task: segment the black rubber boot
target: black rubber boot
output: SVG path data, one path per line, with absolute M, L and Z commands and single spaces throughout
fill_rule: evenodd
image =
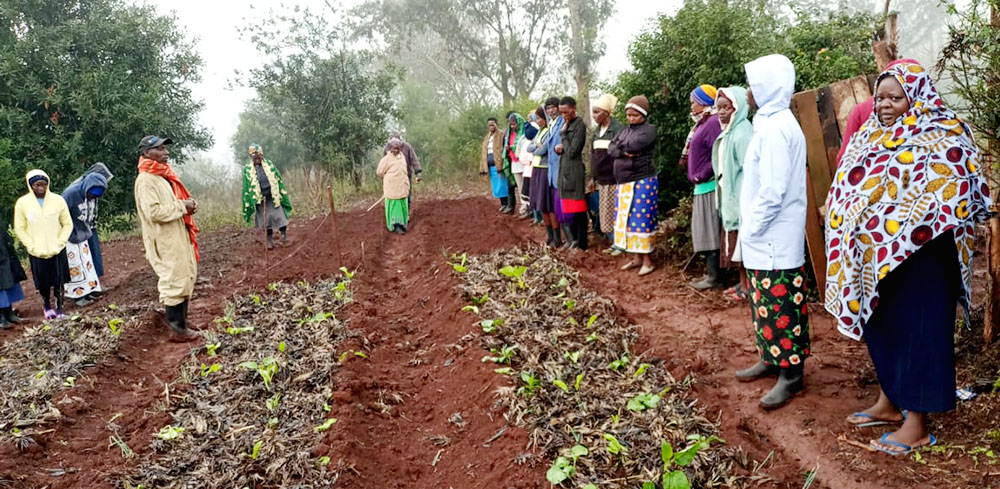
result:
M 766 364 L 759 360 L 757 363 L 750 367 L 740 370 L 735 373 L 735 377 L 742 382 L 750 382 L 761 378 L 778 375 L 780 369 L 776 366 L 771 366 Z
M 266 245 L 268 250 L 274 249 L 275 245 L 275 243 L 273 237 L 273 230 L 271 229 L 267 229 L 266 234 Z
M 804 363 L 799 365 L 780 369 L 778 380 L 774 387 L 760 400 L 760 406 L 767 410 L 776 409 L 783 406 L 795 395 L 803 390 L 804 386 Z
M 578 213 L 575 219 L 576 228 L 574 233 L 576 238 L 576 247 L 584 251 L 588 250 L 588 215 L 585 213 Z
M 168 325 L 173 332 L 179 335 L 186 336 L 191 334 L 190 330 L 187 329 L 186 307 L 187 301 L 174 306 L 166 306 L 166 318 Z
M 552 228 L 548 226 L 546 226 L 547 239 L 545 244 L 550 247 L 554 245 L 555 241 L 555 236 Z
M 21 322 L 21 318 L 15 314 L 12 307 L 4 308 L 2 315 L 5 320 L 9 323 L 13 324 L 17 324 Z
M 574 234 L 573 225 L 562 225 L 562 233 L 566 236 L 566 240 L 564 244 L 559 249 L 568 249 L 572 248 L 576 246 L 576 237 Z
M 706 257 L 707 275 L 701 280 L 689 284 L 697 290 L 703 290 L 720 287 L 722 283 L 720 275 L 720 250 L 712 250 L 705 253 Z
M 287 226 L 286 226 L 279 228 L 279 230 L 281 234 L 281 244 L 287 246 L 288 244 Z
M 10 321 L 7 319 L 9 312 L 12 308 L 8 307 L 3 309 L 3 311 L 0 315 L 0 330 L 4 330 L 11 329 L 12 326 Z
M 551 227 L 552 233 L 554 240 L 552 246 L 557 249 L 563 247 L 564 243 L 562 239 L 560 227 Z

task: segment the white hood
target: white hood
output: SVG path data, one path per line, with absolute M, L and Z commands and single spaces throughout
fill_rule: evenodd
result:
M 772 54 L 757 59 L 746 64 L 745 68 L 747 79 L 758 108 L 758 113 L 764 115 L 772 114 L 789 108 L 795 85 L 795 68 L 791 61 L 785 56 L 778 54 Z

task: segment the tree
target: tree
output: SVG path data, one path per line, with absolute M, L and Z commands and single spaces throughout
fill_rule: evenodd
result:
M 281 115 L 286 127 L 296 132 L 297 138 L 309 154 L 309 161 L 320 163 L 338 177 L 350 177 L 356 186 L 360 186 L 366 160 L 374 149 L 380 150 L 386 139 L 386 123 L 398 114 L 391 94 L 399 81 L 399 71 L 390 66 L 379 66 L 374 63 L 375 56 L 367 51 L 348 49 L 346 40 L 340 34 L 342 26 L 308 10 L 297 6 L 288 11 L 269 16 L 261 25 L 247 28 L 244 33 L 270 61 L 249 70 L 248 84 L 257 89 L 260 100 Z M 336 13 L 329 6 L 326 15 L 332 16 Z
M 483 80 L 499 92 L 506 107 L 519 98 L 529 98 L 540 82 L 548 73 L 562 20 L 562 0 L 371 0 L 353 12 L 362 19 L 357 22 L 361 32 L 388 44 L 390 51 L 401 52 L 401 46 L 420 41 L 426 33 L 432 33 L 442 41 L 441 61 L 452 66 L 460 73 L 474 80 Z
M 752 0 L 687 0 L 682 8 L 672 17 L 662 15 L 656 28 L 639 35 L 630 45 L 629 55 L 634 70 L 621 74 L 612 90 L 623 101 L 636 94 L 645 94 L 651 102 L 650 122 L 658 127 L 657 163 L 660 170 L 660 200 L 664 208 L 672 208 L 692 190 L 685 173 L 676 164 L 691 126 L 689 94 L 696 85 L 708 83 L 715 86 L 746 85 L 744 64 L 760 56 L 773 53 L 786 54 L 796 66 L 798 90 L 815 88 L 837 80 L 874 72 L 871 44 L 874 22 L 872 15 L 865 12 L 813 12 L 806 16 L 801 8 L 793 21 L 781 15 L 782 4 Z
M 284 107 L 275 107 L 257 98 L 248 101 L 239 116 L 239 124 L 230 141 L 236 165 L 242 165 L 249 160 L 248 148 L 251 143 L 260 144 L 267 158 L 272 160 L 281 169 L 302 166 L 312 161 L 308 151 L 299 139 L 300 134 L 291 123 Z
M 957 21 L 949 25 L 950 41 L 943 50 L 937 66 L 938 71 L 946 75 L 953 83 L 953 91 L 960 101 L 956 106 L 959 113 L 968 114 L 968 121 L 973 128 L 980 144 L 985 149 L 984 172 L 990 183 L 991 194 L 995 202 L 1000 199 L 1000 120 L 1000 100 L 995 96 L 1000 88 L 1000 0 L 972 0 L 962 9 L 952 2 L 947 3 L 949 13 L 957 17 Z M 1000 218 L 995 215 L 988 220 L 989 238 L 989 249 L 987 253 L 987 266 L 989 274 L 985 315 L 984 339 L 988 344 L 994 340 L 1000 323 Z
M 570 31 L 570 38 L 568 46 L 570 65 L 573 70 L 579 99 L 578 104 L 585 123 L 589 126 L 592 121 L 589 92 L 593 74 L 593 67 L 604 51 L 604 44 L 600 37 L 600 33 L 613 7 L 613 2 L 609 0 L 567 0 L 568 4 Z
M 0 205 L 9 210 L 15 198 L 26 191 L 23 175 L 29 168 L 40 168 L 49 173 L 54 190 L 61 190 L 93 162 L 104 161 L 117 176 L 103 198 L 102 211 L 107 217 L 133 212 L 132 182 L 136 174 L 137 143 L 145 134 L 158 134 L 173 138 L 180 149 L 207 148 L 212 140 L 206 130 L 198 125 L 195 117 L 203 106 L 191 96 L 189 84 L 198 80 L 201 61 L 173 17 L 160 16 L 151 6 L 134 6 L 118 0 L 6 0 L 0 4 L 0 86 L 0 119 L 6 123 L 0 141 Z M 182 151 L 174 151 L 175 160 L 184 161 Z

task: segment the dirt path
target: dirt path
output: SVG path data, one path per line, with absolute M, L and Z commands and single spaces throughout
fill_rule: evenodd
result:
M 194 325 L 207 328 L 233 294 L 265 290 L 267 282 L 308 280 L 336 275 L 343 264 L 356 271 L 353 303 L 344 311 L 351 327 L 362 334 L 348 348 L 365 353 L 367 359 L 352 355 L 336 375 L 332 414 L 341 420 L 313 454 L 329 456 L 343 470 L 335 486 L 354 488 L 544 488 L 546 463 L 524 452 L 528 437 L 522 430 L 508 425 L 492 394 L 505 380 L 480 361 L 483 354 L 474 340 L 473 318 L 464 311 L 446 260 L 451 252 L 483 253 L 497 248 L 542 241 L 543 230 L 497 213 L 494 201 L 482 198 L 417 202 L 412 231 L 403 237 L 386 233 L 381 208 L 366 214 L 361 210 L 338 215 L 343 256 L 338 259 L 327 220 L 292 221 L 293 245 L 266 255 L 247 230 L 214 232 L 203 236 L 198 295 L 191 307 Z M 756 406 L 769 383 L 738 384 L 731 377 L 732 371 L 755 361 L 745 305 L 722 304 L 715 294 L 701 295 L 684 286 L 679 272 L 664 266 L 646 280 L 618 271 L 619 262 L 595 251 L 566 257 L 587 286 L 614 300 L 623 314 L 642 327 L 643 345 L 665 360 L 676 379 L 691 374 L 698 397 L 721 422 L 724 439 L 745 449 L 753 459 L 769 461 L 761 471 L 776 479 L 769 487 L 802 488 L 806 471 L 818 469 L 817 487 L 856 488 L 952 487 L 942 477 L 916 485 L 912 461 L 868 453 L 837 441 L 840 436 L 864 443 L 882 431 L 849 429 L 843 419 L 872 401 L 875 390 L 865 347 L 839 337 L 829 319 L 812 307 L 813 356 L 807 365 L 807 391 L 782 410 L 766 414 Z M 152 433 L 166 422 L 166 383 L 175 381 L 179 366 L 201 343 L 170 343 L 155 314 L 155 278 L 144 259 L 140 240 L 129 240 L 106 245 L 108 297 L 83 311 L 97 314 L 110 303 L 146 305 L 150 312 L 126 336 L 118 353 L 89 369 L 74 387 L 55 396 L 63 418 L 45 427 L 48 431 L 24 454 L 9 445 L 0 446 L 0 486 L 26 488 L 109 488 L 136 462 L 124 460 L 116 447 L 109 450 L 107 421 L 118 412 L 122 437 L 140 457 L 146 454 Z M 33 291 L 24 313 L 36 321 L 41 313 Z M 167 386 L 172 402 L 183 394 L 181 385 Z M 19 328 L 0 334 L 0 342 L 23 334 Z

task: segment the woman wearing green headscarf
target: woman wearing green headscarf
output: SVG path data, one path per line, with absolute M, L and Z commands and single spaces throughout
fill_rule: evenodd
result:
M 749 108 L 746 88 L 736 86 L 719 89 L 715 105 L 722 131 L 714 143 L 712 154 L 712 163 L 717 182 L 716 198 L 722 225 L 720 262 L 722 268 L 734 268 L 739 270 L 740 283 L 726 291 L 726 297 L 738 301 L 747 300 L 748 286 L 746 274 L 742 270 L 741 257 L 736 253 L 740 220 L 740 194 L 743 178 L 743 163 L 749 143 L 753 135 L 753 124 L 748 120 Z
M 524 128 L 525 122 L 522 116 L 512 111 L 508 116 L 508 127 L 504 133 L 503 144 L 503 161 L 502 172 L 508 181 L 508 199 L 507 204 L 503 211 L 512 215 L 517 205 L 517 196 L 515 191 L 521 183 L 516 180 L 523 175 L 523 165 L 517 152 L 519 145 L 524 136 Z
M 250 144 L 249 149 L 250 161 L 246 164 L 243 173 L 243 212 L 245 221 L 250 225 L 252 217 L 255 228 L 266 228 L 268 249 L 274 249 L 273 229 L 277 228 L 281 233 L 282 244 L 288 244 L 287 231 L 288 220 L 292 208 L 289 196 L 284 186 L 280 172 L 270 160 L 264 158 L 259 144 Z

